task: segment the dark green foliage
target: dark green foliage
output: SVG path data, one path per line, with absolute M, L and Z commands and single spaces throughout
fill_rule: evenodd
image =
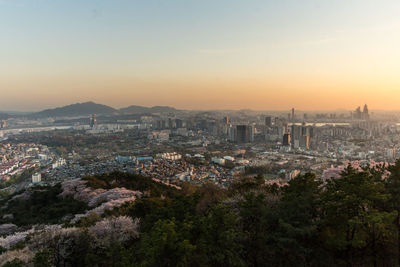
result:
M 397 249 L 395 253 L 397 257 L 396 263 L 400 266 L 400 160 L 398 160 L 394 166 L 389 166 L 390 175 L 386 181 L 386 184 L 385 184 L 387 192 L 389 193 L 388 210 L 396 213 L 396 217 L 394 221 L 394 225 L 395 229 L 394 233 L 395 239 L 393 246 Z
M 52 262 L 51 257 L 52 259 L 52 255 L 51 251 L 46 249 L 47 250 L 42 250 L 37 252 L 35 255 L 33 262 L 34 262 L 34 267 L 50 267 L 52 266 Z
M 152 196 L 160 196 L 161 194 L 168 195 L 173 195 L 177 190 L 171 187 L 155 182 L 148 178 L 138 175 L 120 172 L 114 172 L 112 173 L 99 175 L 95 176 L 85 177 L 84 180 L 86 180 L 88 186 L 96 189 L 98 188 L 109 189 L 117 187 L 124 187 L 131 190 L 135 190 L 143 192 L 149 191 Z
M 24 265 L 24 263 L 20 260 L 16 258 L 4 264 L 2 267 L 23 267 Z
M 0 189 L 8 187 L 31 179 L 32 175 L 33 174 L 39 170 L 39 168 L 35 167 L 37 168 L 31 168 L 26 170 L 21 173 L 15 175 L 11 177 L 12 178 L 8 180 L 0 183 Z
M 350 168 L 346 169 L 341 178 L 322 183 L 311 173 L 300 175 L 289 181 L 288 185 L 283 187 L 265 185 L 263 177 L 244 178 L 232 184 L 231 188 L 225 190 L 210 184 L 198 186 L 183 183 L 182 190 L 177 190 L 136 175 L 116 173 L 86 178 L 89 185 L 95 188 L 107 188 L 121 187 L 150 192 L 134 202 L 126 203 L 121 207 L 105 214 L 116 216 L 123 215 L 140 219 L 140 234 L 139 238 L 120 243 L 114 240 L 111 245 L 95 249 L 90 245 L 94 242 L 86 230 L 74 239 L 66 257 L 59 260 L 57 247 L 52 247 L 35 255 L 35 266 L 47 266 L 49 253 L 53 264 L 65 266 L 192 266 L 196 267 L 211 266 L 316 266 L 399 266 L 400 222 L 400 161 L 389 169 L 391 173 L 387 179 L 381 179 L 386 170 L 365 168 L 362 172 Z M 55 197 L 60 190 L 56 187 L 52 189 L 43 189 L 33 198 L 35 203 L 44 202 L 43 210 L 49 210 L 54 205 L 58 208 Z M 98 215 L 82 220 L 79 226 L 86 229 L 101 219 Z M 17 208 L 23 210 L 22 203 L 6 208 Z M 24 210 L 34 216 L 29 207 Z M 52 200 L 46 202 L 41 194 Z M 44 211 L 33 207 L 38 212 Z
M 243 232 L 237 230 L 236 226 L 239 218 L 237 213 L 235 212 L 227 205 L 220 204 L 211 208 L 210 212 L 206 217 L 199 219 L 202 229 L 201 239 L 199 243 L 199 250 L 204 255 L 209 255 L 202 259 L 206 266 L 247 266 L 244 257 L 243 259 L 244 245 L 242 242 L 244 238 Z
M 288 186 L 284 187 L 282 191 L 282 197 L 277 206 L 278 221 L 276 230 L 273 235 L 275 239 L 274 241 L 279 249 L 275 249 L 280 260 L 279 265 L 286 266 L 294 265 L 307 266 L 325 266 L 329 258 L 322 248 L 318 235 L 318 228 L 320 224 L 320 203 L 321 183 L 317 181 L 314 174 L 307 173 L 307 174 L 298 176 L 290 181 Z
M 246 166 L 245 169 L 245 173 L 248 174 L 259 174 L 263 175 L 271 171 L 271 168 L 267 166 Z
M 141 266 L 190 266 L 193 258 L 193 254 L 196 248 L 190 241 L 189 236 L 187 232 L 191 226 L 186 224 L 179 226 L 174 219 L 171 220 L 161 220 L 156 223 L 148 233 L 143 234 L 140 244 L 140 248 L 138 252 L 142 259 Z
M 260 186 L 260 180 L 252 178 L 245 177 L 232 183 L 230 190 L 230 194 L 232 195 L 237 194 L 241 194 L 254 190 L 258 189 Z
M 332 180 L 326 185 L 325 190 L 321 195 L 322 201 L 323 218 L 321 236 L 324 240 L 326 247 L 331 251 L 337 265 L 344 265 L 348 263 L 355 265 L 365 265 L 368 263 L 372 263 L 376 266 L 379 262 L 391 265 L 392 253 L 393 223 L 396 213 L 390 210 L 382 210 L 384 203 L 388 201 L 390 197 L 385 190 L 384 183 L 382 179 L 369 171 L 356 172 L 350 166 L 343 174 L 341 179 Z
M 62 191 L 60 183 L 53 187 L 42 187 L 44 188 L 37 187 L 32 189 L 32 193 L 29 199 L 27 200 L 20 198 L 8 201 L 6 207 L 1 210 L 1 214 L 13 214 L 14 218 L 11 222 L 19 226 L 46 223 L 48 224 L 59 223 L 63 217 L 69 214 L 75 214 L 84 212 L 87 208 L 86 203 L 69 198 L 62 199 L 58 196 Z
M 349 264 L 353 266 L 393 266 L 396 260 L 396 215 L 396 191 L 388 185 L 397 183 L 394 170 L 387 182 L 381 178 L 384 171 L 366 168 L 361 173 L 349 168 L 343 174 L 343 178 L 329 181 L 324 185 L 312 174 L 301 175 L 291 180 L 286 187 L 266 186 L 261 176 L 253 178 L 244 178 L 236 182 L 226 191 L 207 185 L 200 187 L 184 185 L 182 190 L 171 195 L 146 197 L 119 209 L 120 214 L 141 218 L 141 238 L 134 246 L 131 260 L 140 266 L 344 266 Z M 392 198 L 394 203 L 390 204 Z

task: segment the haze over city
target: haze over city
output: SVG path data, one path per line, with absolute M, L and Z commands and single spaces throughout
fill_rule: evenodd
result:
M 93 101 L 118 108 L 134 104 L 147 106 L 168 105 L 183 109 L 230 109 L 289 110 L 292 106 L 304 110 L 332 110 L 341 108 L 351 110 L 362 103 L 368 103 L 371 109 L 397 110 L 400 98 L 399 81 L 400 57 L 400 1 L 390 0 L 377 2 L 372 0 L 332 1 L 305 0 L 271 1 L 206 0 L 202 1 L 104 1 L 0 0 L 1 41 L 0 46 L 0 110 L 34 111 L 78 102 Z
M 0 0 L 0 267 L 172 267 L 357 267 L 400 266 L 400 0 L 55 0 Z

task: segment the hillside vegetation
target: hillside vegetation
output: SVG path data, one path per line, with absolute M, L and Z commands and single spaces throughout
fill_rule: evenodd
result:
M 0 240 L 3 247 L 0 262 L 9 266 L 123 266 L 398 266 L 400 255 L 400 162 L 386 170 L 382 168 L 366 168 L 360 172 L 348 167 L 339 179 L 329 180 L 324 184 L 311 173 L 296 177 L 283 187 L 266 185 L 262 177 L 240 179 L 225 190 L 210 184 L 199 186 L 183 184 L 181 190 L 155 182 L 145 177 L 123 173 L 115 173 L 87 178 L 62 184 L 52 188 L 35 189 L 26 200 L 6 200 L 3 214 L 12 212 L 14 219 L 8 223 L 15 223 L 23 233 L 15 233 Z M 73 219 L 65 219 L 65 214 L 80 213 L 84 207 L 86 213 Z M 48 225 L 27 230 L 28 224 L 44 223 Z M 22 220 L 20 216 L 26 212 L 31 219 Z M 51 215 L 35 216 L 37 211 L 42 215 L 49 211 Z M 39 209 L 36 203 L 43 203 L 43 208 Z M 94 197 L 85 198 L 84 192 Z M 16 241 L 18 235 L 24 237 Z

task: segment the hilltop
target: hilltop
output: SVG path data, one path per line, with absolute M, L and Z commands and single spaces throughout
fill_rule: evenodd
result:
M 110 115 L 118 112 L 117 110 L 109 106 L 92 102 L 85 102 L 83 103 L 78 103 L 52 109 L 48 109 L 35 113 L 33 113 L 29 116 L 38 117 L 63 117 L 82 116 L 86 116 L 94 113 L 97 114 L 101 114 Z
M 72 117 L 89 116 L 90 114 L 107 115 L 116 115 L 139 114 L 164 113 L 174 112 L 179 111 L 172 107 L 165 106 L 143 107 L 145 106 L 132 105 L 125 108 L 118 109 L 102 104 L 95 103 L 91 101 L 90 102 L 78 103 L 51 109 L 46 109 L 42 111 L 29 114 L 29 117 L 37 118 L 58 117 Z

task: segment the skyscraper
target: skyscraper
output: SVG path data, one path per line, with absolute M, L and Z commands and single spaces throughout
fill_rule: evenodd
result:
M 362 119 L 365 120 L 369 120 L 369 112 L 367 104 L 365 104 L 363 110 L 362 115 Z
M 295 120 L 295 110 L 296 109 L 292 108 L 291 113 L 291 120 L 294 124 Z
M 228 135 L 228 140 L 232 142 L 235 142 L 236 140 L 236 127 L 231 126 L 233 125 L 228 125 L 227 133 Z
M 302 129 L 303 127 L 299 125 L 292 125 L 291 128 L 291 135 L 292 139 L 296 140 L 300 140 L 299 139 L 302 134 Z
M 283 135 L 283 143 L 282 141 L 283 146 L 290 146 L 291 144 L 291 135 L 288 133 L 287 133 Z
M 265 125 L 269 127 L 272 127 L 272 117 L 268 116 L 266 117 L 265 118 Z
M 0 123 L 0 128 L 2 129 L 7 127 L 7 123 L 6 120 L 2 120 Z
M 230 120 L 228 116 L 225 116 L 223 119 L 223 123 L 227 125 L 228 123 L 229 125 Z
M 244 143 L 253 142 L 254 140 L 254 129 L 253 125 L 237 125 L 236 128 L 234 141 L 238 143 Z
M 92 114 L 90 117 L 90 127 L 93 128 L 96 124 L 97 126 L 97 123 L 96 114 Z
M 234 141 L 241 143 L 246 143 L 246 137 L 248 134 L 248 130 L 247 125 L 237 125 L 236 128 L 236 140 Z
M 363 111 L 361 111 L 361 107 L 359 106 L 352 114 L 352 118 L 356 120 L 369 120 L 370 118 L 368 106 L 365 104 L 363 108 Z
M 299 142 L 299 146 L 302 148 L 309 149 L 309 143 L 310 137 L 306 135 L 302 136 L 301 135 Z

